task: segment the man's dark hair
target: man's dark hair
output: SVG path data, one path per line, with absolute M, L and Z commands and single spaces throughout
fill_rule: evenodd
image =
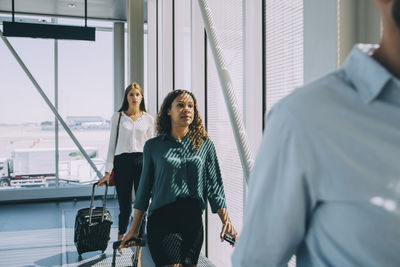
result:
M 400 0 L 394 0 L 392 11 L 392 13 L 395 23 L 396 23 L 399 30 L 400 32 Z

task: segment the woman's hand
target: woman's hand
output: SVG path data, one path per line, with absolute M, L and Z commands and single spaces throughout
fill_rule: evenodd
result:
M 103 178 L 99 180 L 97 185 L 99 186 L 103 186 L 106 182 L 108 185 L 110 178 L 110 173 L 106 172 Z
M 222 243 L 224 240 L 224 238 L 226 235 L 231 237 L 236 240 L 238 235 L 238 234 L 234 228 L 230 220 L 227 220 L 227 221 L 223 223 L 221 232 L 220 236 L 221 240 Z M 232 246 L 234 245 L 232 244 L 231 244 Z
M 130 230 L 129 231 L 124 237 L 121 242 L 120 248 L 128 247 L 137 245 L 135 241 L 127 242 L 129 240 L 133 238 L 138 238 L 141 224 L 143 219 L 144 213 L 144 211 L 136 209 L 134 209 L 133 218 L 131 224 Z
M 235 240 L 236 240 L 238 235 L 231 222 L 226 208 L 222 208 L 217 210 L 217 213 L 221 220 L 222 224 L 222 230 L 220 235 L 221 241 L 222 242 L 224 241 L 224 237 L 227 236 L 229 236 Z M 232 244 L 231 244 L 232 246 L 234 245 Z
M 125 248 L 133 246 L 137 245 L 135 241 L 127 242 L 129 240 L 133 238 L 138 238 L 138 233 L 136 233 L 131 230 L 124 236 L 124 237 L 121 242 L 120 248 Z

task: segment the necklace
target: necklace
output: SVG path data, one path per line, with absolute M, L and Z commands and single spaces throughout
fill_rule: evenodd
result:
M 126 115 L 130 117 L 135 119 L 140 117 L 143 113 L 143 111 L 140 111 L 136 113 L 132 113 L 130 114 L 126 113 Z

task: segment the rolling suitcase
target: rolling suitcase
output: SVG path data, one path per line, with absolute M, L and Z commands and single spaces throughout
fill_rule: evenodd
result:
M 107 247 L 110 236 L 110 231 L 112 223 L 111 213 L 106 209 L 106 199 L 108 188 L 107 183 L 103 202 L 103 207 L 93 207 L 94 194 L 97 183 L 94 183 L 92 189 L 92 193 L 90 207 L 79 210 L 76 216 L 75 223 L 74 242 L 78 253 L 80 257 L 82 253 L 100 250 L 104 253 Z

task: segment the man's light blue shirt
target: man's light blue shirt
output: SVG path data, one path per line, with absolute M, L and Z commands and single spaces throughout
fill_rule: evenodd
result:
M 400 82 L 395 77 L 369 55 L 367 45 L 355 46 L 342 68 L 310 84 L 296 90 L 276 105 L 269 114 L 263 139 L 250 181 L 243 228 L 233 255 L 233 266 L 285 266 L 294 253 L 297 257 L 297 266 L 341 266 L 400 266 Z

